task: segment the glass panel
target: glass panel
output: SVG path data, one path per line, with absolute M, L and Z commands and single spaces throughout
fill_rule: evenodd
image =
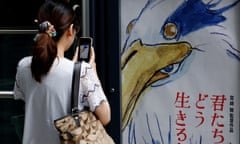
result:
M 0 73 L 0 91 L 10 91 L 13 89 L 13 85 L 15 78 L 17 64 L 20 59 L 25 56 L 30 55 L 31 49 L 32 43 L 33 45 L 33 40 L 34 34 L 10 34 L 12 35 L 6 34 L 1 34 L 0 37 L 0 68 L 1 66 Z
M 1 19 L 0 24 L 0 28 L 3 29 L 31 29 L 37 25 L 34 23 L 34 19 L 36 19 L 38 10 L 40 5 L 45 1 L 43 0 L 36 0 L 38 1 L 32 0 L 27 0 L 23 2 L 24 1 L 18 0 L 1 0 L 0 3 L 0 17 Z

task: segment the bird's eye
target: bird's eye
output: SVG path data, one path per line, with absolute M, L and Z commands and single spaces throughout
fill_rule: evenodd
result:
M 166 25 L 165 23 L 164 30 L 164 37 L 168 39 L 172 39 L 176 37 L 178 32 L 177 26 L 173 23 L 167 23 Z
M 181 65 L 181 63 L 177 63 L 169 65 L 168 66 L 160 70 L 161 73 L 163 73 L 171 75 L 178 72 Z

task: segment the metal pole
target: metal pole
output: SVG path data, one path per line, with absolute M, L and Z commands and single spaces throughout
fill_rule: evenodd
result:
M 89 4 L 89 0 L 82 0 L 82 36 L 89 36 L 90 34 L 90 17 L 89 19 L 90 13 Z

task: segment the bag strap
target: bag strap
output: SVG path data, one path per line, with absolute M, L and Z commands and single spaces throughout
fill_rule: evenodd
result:
M 74 63 L 74 69 L 72 81 L 72 86 L 71 101 L 72 114 L 74 114 L 78 113 L 78 98 L 79 94 L 80 78 L 81 66 L 81 62 L 78 62 Z

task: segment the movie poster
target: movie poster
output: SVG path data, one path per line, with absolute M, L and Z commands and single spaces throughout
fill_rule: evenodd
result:
M 122 94 L 122 144 L 239 144 L 239 111 L 240 83 L 239 79 L 240 65 L 240 27 L 240 19 L 239 15 L 240 9 L 240 0 L 121 0 L 121 60 Z

